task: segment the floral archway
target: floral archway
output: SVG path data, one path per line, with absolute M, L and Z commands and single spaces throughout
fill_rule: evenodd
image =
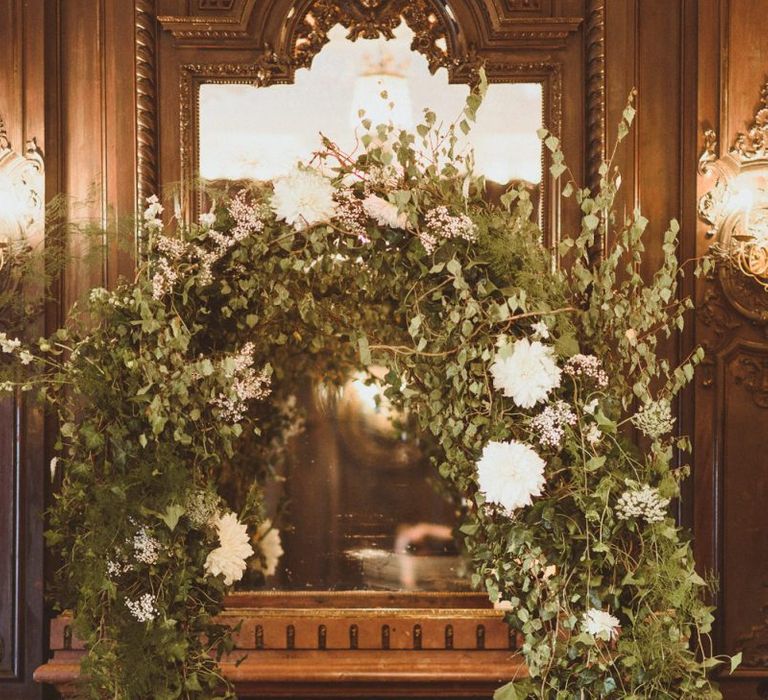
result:
M 163 219 L 163 203 L 150 197 L 143 221 L 153 252 L 136 280 L 113 291 L 93 290 L 85 312 L 33 349 L 3 335 L 5 390 L 34 389 L 60 413 L 60 437 L 52 469 L 63 470 L 63 487 L 50 514 L 49 542 L 62 558 L 57 580 L 59 602 L 74 611 L 77 631 L 90 649 L 83 668 L 90 697 L 214 698 L 232 695 L 216 664 L 232 647 L 230 630 L 217 620 L 227 589 L 241 576 L 249 556 L 266 569 L 264 538 L 270 536 L 262 501 L 274 454 L 285 440 L 289 417 L 280 408 L 305 374 L 340 382 L 352 368 L 385 365 L 388 398 L 414 416 L 433 447 L 435 465 L 465 509 L 461 532 L 474 565 L 473 584 L 508 609 L 507 620 L 524 638 L 523 650 L 530 675 L 499 690 L 498 697 L 717 698 L 704 672 L 715 663 L 703 647 L 712 617 L 688 545 L 667 509 L 686 470 L 671 467 L 672 452 L 687 442 L 673 435 L 672 399 L 691 378 L 701 351 L 674 368 L 657 353 L 657 340 L 680 328 L 690 303 L 677 297 L 676 223 L 664 236 L 664 262 L 649 282 L 638 273 L 645 220 L 638 212 L 618 222 L 612 207 L 619 176 L 606 163 L 600 190 L 594 194 L 570 181 L 556 137 L 542 133 L 563 191 L 583 211 L 581 230 L 563 244 L 557 262 L 545 250 L 525 190 L 511 190 L 497 206 L 483 199 L 484 182 L 471 173 L 471 158 L 456 151 L 456 129 L 468 130 L 482 98 L 482 82 L 457 125 L 441 131 L 429 111 L 415 134 L 369 124 L 361 154 L 343 154 L 329 142 L 317 161 L 274 183 L 256 185 L 216 205 L 193 226 Z M 216 491 L 222 465 L 231 461 L 244 434 L 256 435 L 263 451 L 245 507 L 236 515 Z M 608 254 L 596 265 L 588 258 L 596 236 L 609 238 Z M 634 112 L 629 106 L 618 133 L 627 134 Z

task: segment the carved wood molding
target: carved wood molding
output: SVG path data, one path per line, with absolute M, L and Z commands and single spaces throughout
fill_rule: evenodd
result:
M 241 0 L 239 11 L 235 16 L 228 15 L 222 16 L 158 16 L 157 20 L 163 28 L 171 32 L 174 38 L 183 41 L 187 41 L 219 39 L 248 39 L 247 25 L 255 4 L 255 0 Z M 198 10 L 231 10 L 234 6 L 234 0 L 198 0 Z M 219 7 L 213 7 L 211 2 L 218 3 Z
M 588 186 L 594 189 L 599 185 L 599 169 L 606 156 L 606 119 L 605 96 L 605 0 L 589 0 L 585 28 L 586 62 L 586 128 L 587 132 L 586 151 L 586 162 Z
M 136 181 L 137 215 L 138 220 L 147 197 L 157 192 L 157 130 L 158 126 L 157 103 L 156 9 L 154 0 L 135 0 L 134 11 L 135 23 L 134 30 L 135 34 L 136 152 L 137 177 Z M 143 254 L 142 242 L 138 241 L 138 256 Z

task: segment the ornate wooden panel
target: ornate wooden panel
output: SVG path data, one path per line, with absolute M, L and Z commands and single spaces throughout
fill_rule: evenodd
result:
M 734 700 L 768 698 L 768 539 L 765 535 L 765 514 L 768 507 L 768 488 L 766 484 L 765 437 L 768 433 L 768 328 L 764 311 L 768 302 L 768 292 L 740 273 L 724 269 L 697 284 L 697 339 L 707 350 L 706 364 L 695 384 L 696 440 L 694 531 L 697 557 L 703 571 L 711 571 L 720 578 L 716 634 L 717 651 L 728 653 L 743 652 L 744 662 L 733 678 L 722 678 L 726 697 Z M 746 132 L 763 106 L 759 92 L 764 81 L 768 50 L 754 23 L 764 10 L 763 3 L 753 0 L 701 0 L 699 10 L 699 103 L 698 146 L 704 166 L 733 148 L 737 156 L 744 156 L 752 136 Z M 707 250 L 716 234 L 708 224 L 707 197 L 715 179 L 705 166 L 698 183 L 703 218 L 698 225 L 696 249 L 699 254 Z
M 32 409 L 21 396 L 0 402 L 0 697 L 10 700 L 42 697 L 41 689 L 32 682 L 32 671 L 44 658 L 46 631 L 42 593 L 44 567 L 41 514 L 45 498 L 43 424 L 41 412 Z M 25 32 L 31 27 L 43 27 L 44 2 L 11 0 L 0 4 L 0 65 L 4 66 L 0 80 L 0 171 L 23 167 L 25 151 L 30 151 L 36 160 L 35 169 L 39 174 L 44 166 L 43 155 L 36 144 L 43 144 L 46 135 L 43 110 L 43 43 L 24 41 Z M 30 182 L 41 202 L 45 195 L 41 176 L 38 182 Z M 39 226 L 29 230 L 31 241 L 40 244 L 42 232 Z M 42 327 L 39 323 L 31 332 L 41 332 Z

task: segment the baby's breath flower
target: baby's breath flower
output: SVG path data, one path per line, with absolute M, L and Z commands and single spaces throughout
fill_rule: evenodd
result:
M 160 545 L 159 541 L 150 535 L 146 527 L 141 527 L 134 537 L 132 542 L 134 553 L 136 560 L 142 563 L 150 565 L 156 563 L 159 555 Z
M 559 400 L 547 406 L 540 414 L 531 419 L 531 427 L 535 432 L 537 438 L 543 447 L 555 448 L 559 447 L 565 434 L 566 427 L 574 425 L 578 419 L 572 409 L 564 401 Z
M 464 214 L 451 215 L 447 207 L 442 205 L 432 209 L 426 213 L 425 218 L 426 231 L 421 233 L 420 237 L 424 246 L 428 253 L 432 253 L 442 240 L 460 238 L 472 242 L 477 239 L 477 229 L 471 218 Z
M 573 377 L 581 378 L 591 380 L 594 384 L 600 388 L 605 388 L 608 384 L 608 377 L 602 366 L 600 359 L 593 355 L 577 354 L 568 359 L 563 369 L 565 373 Z

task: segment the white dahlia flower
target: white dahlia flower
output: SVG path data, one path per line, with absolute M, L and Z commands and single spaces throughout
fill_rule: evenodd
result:
M 219 540 L 219 547 L 210 552 L 205 562 L 204 567 L 207 573 L 213 576 L 223 575 L 225 584 L 230 585 L 241 579 L 246 568 L 246 559 L 255 553 L 250 544 L 246 526 L 238 521 L 236 515 L 231 512 L 217 517 L 213 523 L 216 528 Z
M 318 223 L 329 221 L 335 213 L 336 205 L 333 197 L 335 190 L 329 179 L 314 171 L 296 169 L 288 175 L 275 180 L 271 205 L 277 219 L 285 221 L 299 231 Z
M 258 528 L 254 538 L 255 541 L 260 550 L 260 556 L 252 561 L 252 569 L 263 572 L 264 576 L 268 577 L 275 574 L 280 559 L 284 552 L 282 547 L 280 534 L 279 530 L 273 527 L 271 520 L 267 519 Z
M 593 608 L 584 613 L 582 625 L 584 630 L 596 639 L 600 639 L 604 641 L 610 641 L 618 637 L 621 627 L 619 620 L 608 612 Z
M 544 472 L 545 462 L 531 447 L 518 441 L 500 442 L 492 441 L 485 446 L 477 466 L 479 488 L 489 502 L 499 505 L 510 513 L 516 509 L 532 504 L 532 496 L 540 496 L 545 483 Z
M 559 386 L 561 377 L 561 369 L 557 366 L 553 349 L 537 341 L 530 342 L 526 337 L 513 343 L 511 350 L 507 347 L 501 349 L 490 369 L 493 377 L 495 388 L 502 390 L 504 396 L 511 397 L 520 408 L 529 408 L 546 399 L 550 391 Z
M 366 214 L 377 222 L 381 226 L 404 229 L 407 223 L 407 215 L 404 213 L 399 213 L 397 206 L 387 200 L 372 194 L 366 197 L 363 201 L 363 207 Z

